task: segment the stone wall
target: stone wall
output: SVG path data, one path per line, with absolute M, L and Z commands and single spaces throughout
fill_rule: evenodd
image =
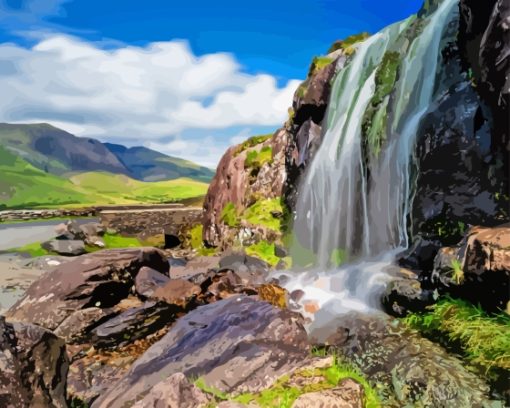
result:
M 197 207 L 184 207 L 175 206 L 167 208 L 155 208 L 115 210 L 104 210 L 99 213 L 101 224 L 107 228 L 112 229 L 123 235 L 130 236 L 147 237 L 165 234 L 179 235 L 183 228 L 187 227 L 200 221 L 202 217 L 202 209 Z
M 85 209 L 62 210 L 54 209 L 28 210 L 8 210 L 0 211 L 0 222 L 11 221 L 17 221 L 41 219 L 48 219 L 60 217 L 72 217 L 95 216 L 97 213 L 98 209 L 94 208 L 87 208 Z

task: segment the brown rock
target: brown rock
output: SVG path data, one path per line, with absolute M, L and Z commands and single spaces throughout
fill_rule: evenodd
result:
M 4 317 L 0 316 L 0 406 L 17 408 L 32 407 L 67 407 L 66 398 L 66 378 L 69 364 L 65 349 L 64 341 L 45 329 L 34 325 L 21 323 L 6 323 Z
M 106 310 L 96 307 L 77 310 L 70 315 L 54 330 L 54 334 L 64 339 L 66 343 L 73 344 L 83 339 L 90 331 L 93 327 L 99 325 L 104 319 L 113 314 L 111 311 Z
M 153 294 L 152 298 L 169 304 L 176 305 L 184 309 L 186 309 L 190 302 L 201 293 L 200 287 L 184 279 L 172 279 L 163 286 L 156 289 Z
M 265 302 L 261 302 L 249 297 L 241 295 L 200 307 L 177 320 L 168 333 L 150 348 L 146 352 L 133 366 L 124 378 L 92 404 L 92 408 L 105 407 L 112 408 L 132 406 L 135 402 L 162 379 L 179 372 L 187 376 L 202 377 L 207 385 L 228 392 L 253 392 L 269 387 L 281 376 L 306 363 L 310 353 L 306 332 L 303 327 L 303 320 L 300 315 L 274 307 Z
M 44 274 L 30 286 L 25 295 L 5 314 L 9 319 L 25 322 L 32 322 L 54 331 L 68 316 L 78 309 L 93 307 L 108 308 L 114 305 L 127 296 L 132 285 L 134 278 L 142 266 L 148 266 L 168 275 L 169 266 L 163 253 L 155 248 L 138 248 L 132 249 L 107 250 L 81 256 Z
M 363 388 L 359 383 L 351 379 L 345 379 L 334 388 L 326 390 L 304 394 L 297 398 L 295 402 L 293 403 L 292 408 L 364 408 L 363 397 L 364 393 Z
M 209 401 L 208 396 L 194 385 L 190 383 L 183 373 L 176 373 L 155 385 L 143 399 L 133 405 L 133 408 L 197 408 L 206 407 Z
M 135 278 L 135 289 L 138 294 L 143 297 L 147 298 L 151 297 L 156 289 L 163 286 L 170 280 L 169 277 L 155 270 L 148 267 L 142 267 L 138 273 Z
M 185 265 L 179 266 L 172 266 L 170 273 L 170 277 L 173 279 L 184 278 L 188 278 L 197 275 L 201 273 L 205 273 L 210 270 L 217 267 L 220 259 L 220 257 L 214 256 L 199 256 L 188 261 Z

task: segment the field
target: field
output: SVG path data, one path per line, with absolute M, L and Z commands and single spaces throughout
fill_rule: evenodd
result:
M 119 175 L 103 172 L 89 172 L 72 175 L 68 178 L 52 175 L 36 168 L 27 162 L 0 147 L 0 208 L 51 208 L 74 207 L 115 204 L 160 203 L 173 202 L 202 196 L 206 193 L 208 184 L 185 178 L 181 178 L 167 181 L 147 182 L 138 181 L 123 175 Z

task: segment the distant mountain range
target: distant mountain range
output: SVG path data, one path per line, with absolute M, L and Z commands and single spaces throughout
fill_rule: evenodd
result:
M 214 174 L 213 170 L 182 159 L 169 156 L 144 147 L 127 147 L 115 144 L 103 143 L 96 139 L 77 137 L 65 131 L 48 124 L 14 124 L 0 123 L 0 146 L 12 154 L 24 160 L 44 172 L 59 176 L 66 176 L 72 173 L 79 173 L 95 171 L 106 172 L 125 175 L 140 181 L 156 181 L 171 180 L 184 177 L 195 180 L 208 182 Z

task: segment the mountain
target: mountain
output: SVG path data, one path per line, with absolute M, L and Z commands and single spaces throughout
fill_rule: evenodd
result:
M 139 180 L 150 181 L 157 181 L 186 177 L 197 180 L 208 181 L 213 177 L 213 171 L 205 167 L 200 166 L 192 162 L 182 159 L 169 156 L 144 147 L 133 147 L 129 148 L 117 144 L 105 143 L 104 145 L 125 167 L 129 169 L 131 177 Z
M 95 139 L 78 137 L 48 124 L 14 124 L 0 123 L 0 145 L 12 154 L 19 157 L 44 172 L 59 176 L 69 173 L 95 171 L 123 174 L 142 181 L 155 181 L 176 179 L 182 177 L 203 181 L 209 181 L 214 173 L 209 169 L 184 160 L 168 156 L 143 147 L 135 147 L 129 148 L 119 145 L 103 143 Z

